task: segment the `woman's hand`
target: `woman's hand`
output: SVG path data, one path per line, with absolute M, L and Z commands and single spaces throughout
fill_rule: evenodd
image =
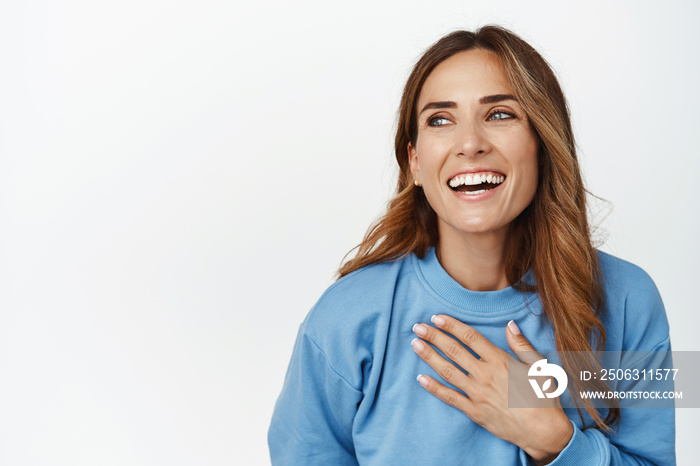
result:
M 495 346 L 473 328 L 449 316 L 437 315 L 430 319 L 440 330 L 425 324 L 416 324 L 413 329 L 419 339 L 414 339 L 412 344 L 414 351 L 446 381 L 460 389 L 463 393 L 447 387 L 428 376 L 420 375 L 418 380 L 424 388 L 444 402 L 462 411 L 471 419 L 498 437 L 519 446 L 539 464 L 546 464 L 554 460 L 561 450 L 567 445 L 573 434 L 573 427 L 560 405 L 558 398 L 548 398 L 551 408 L 508 408 L 508 364 L 520 364 L 526 378 L 528 366 L 540 359 L 535 350 L 521 333 L 514 322 L 509 323 L 506 333 L 508 344 L 514 352 L 528 351 L 532 359 L 521 363 L 512 358 L 509 354 Z M 421 339 L 431 343 L 451 359 L 453 363 L 440 356 L 430 345 L 426 345 Z M 479 360 L 444 331 L 449 333 L 480 356 Z M 531 389 L 530 385 L 524 384 L 520 389 Z M 455 364 L 468 372 L 466 376 Z

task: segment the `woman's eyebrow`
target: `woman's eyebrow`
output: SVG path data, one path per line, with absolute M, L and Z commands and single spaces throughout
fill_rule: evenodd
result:
M 482 104 L 490 104 L 500 102 L 504 100 L 513 100 L 517 102 L 517 99 L 513 95 L 507 94 L 498 94 L 496 95 L 492 95 L 481 97 L 479 101 L 481 105 Z
M 507 94 L 498 94 L 494 95 L 483 96 L 479 100 L 479 104 L 491 104 L 499 102 L 506 100 L 512 100 L 516 102 L 518 101 L 513 95 Z M 431 109 L 457 108 L 456 102 L 452 101 L 438 101 L 436 102 L 431 102 L 425 105 L 420 111 L 419 115 L 425 111 Z
M 425 111 L 429 109 L 457 108 L 457 106 L 456 102 L 452 101 L 439 101 L 437 102 L 431 102 L 425 105 L 421 111 L 420 111 L 419 115 L 423 113 Z

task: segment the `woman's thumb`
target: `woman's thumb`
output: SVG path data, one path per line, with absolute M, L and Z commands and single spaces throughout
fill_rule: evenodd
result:
M 543 358 L 534 348 L 521 332 L 519 328 L 515 322 L 512 319 L 507 326 L 506 335 L 508 343 L 510 347 L 520 360 L 522 362 L 530 365 Z

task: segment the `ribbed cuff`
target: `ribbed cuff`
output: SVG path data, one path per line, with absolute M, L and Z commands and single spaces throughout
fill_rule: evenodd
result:
M 572 422 L 574 432 L 569 442 L 553 462 L 549 463 L 550 466 L 597 466 L 601 464 L 600 452 L 602 451 L 602 447 L 598 443 L 594 435 L 588 436 L 582 431 Z

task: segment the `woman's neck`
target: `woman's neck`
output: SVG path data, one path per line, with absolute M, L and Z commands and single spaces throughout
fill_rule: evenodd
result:
M 440 263 L 447 273 L 465 288 L 474 291 L 494 291 L 506 288 L 509 286 L 505 270 L 505 240 L 508 232 L 504 229 L 496 232 L 473 234 L 454 234 L 457 232 L 441 232 L 440 239 L 436 248 L 436 254 Z

